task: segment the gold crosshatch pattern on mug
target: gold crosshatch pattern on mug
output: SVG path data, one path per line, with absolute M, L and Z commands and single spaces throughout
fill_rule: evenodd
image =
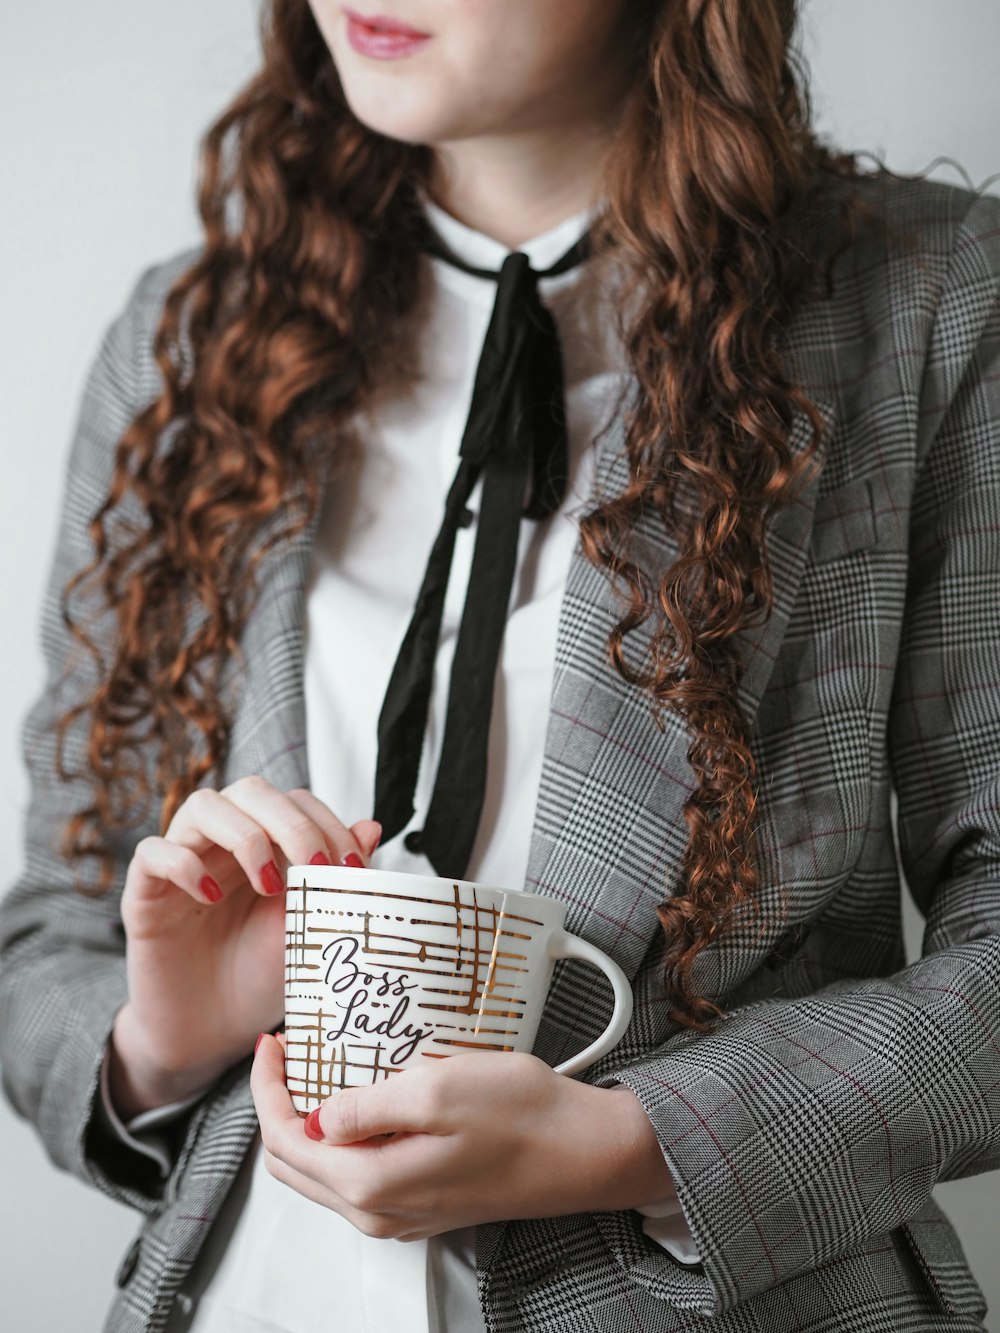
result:
M 452 883 L 450 897 L 414 897 L 378 890 L 296 887 L 287 893 L 285 973 L 286 1019 L 286 1073 L 290 1093 L 314 1105 L 337 1089 L 378 1081 L 402 1070 L 391 1062 L 392 1046 L 374 1036 L 367 1041 L 327 1037 L 343 1019 L 343 1005 L 329 989 L 324 953 L 335 940 L 357 941 L 352 964 L 362 972 L 420 984 L 409 1017 L 429 1033 L 418 1045 L 420 1056 L 440 1059 L 460 1048 L 512 1051 L 526 1003 L 519 993 L 528 972 L 526 946 L 543 922 L 481 902 L 475 886 Z M 377 1009 L 384 1002 L 368 1001 Z

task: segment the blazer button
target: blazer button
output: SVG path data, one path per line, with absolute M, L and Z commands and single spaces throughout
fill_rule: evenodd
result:
M 132 1276 L 139 1261 L 141 1250 L 141 1242 L 137 1237 L 133 1242 L 121 1261 L 115 1276 L 115 1284 L 119 1287 L 126 1285 Z

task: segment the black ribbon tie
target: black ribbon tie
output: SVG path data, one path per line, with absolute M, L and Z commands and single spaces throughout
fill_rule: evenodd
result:
M 425 853 L 439 876 L 463 879 L 471 856 L 485 797 L 490 723 L 496 672 L 509 607 L 522 516 L 535 521 L 550 517 L 562 503 L 569 474 L 561 352 L 554 320 L 538 296 L 537 279 L 564 273 L 586 257 L 590 247 L 586 236 L 545 273 L 535 273 L 523 252 L 509 253 L 498 273 L 470 267 L 431 238 L 427 248 L 459 269 L 497 282 L 496 297 L 475 377 L 471 406 L 459 452 L 459 462 L 413 612 L 390 678 L 379 719 L 374 818 L 383 825 L 382 843 L 397 835 L 411 820 L 444 606 L 457 530 L 467 522 L 467 502 L 480 475 L 483 482 L 479 518 L 468 585 L 450 677 L 443 743 L 424 829 L 407 837 L 408 849 Z

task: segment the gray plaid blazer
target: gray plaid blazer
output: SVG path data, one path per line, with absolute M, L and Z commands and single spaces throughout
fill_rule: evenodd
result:
M 710 1036 L 693 1036 L 670 1025 L 658 983 L 658 900 L 677 883 L 685 832 L 680 810 L 690 785 L 685 729 L 675 720 L 658 732 L 642 699 L 610 670 L 603 650 L 615 607 L 605 577 L 576 552 L 561 610 L 554 684 L 527 886 L 568 901 L 570 928 L 614 956 L 635 982 L 635 1016 L 624 1043 L 586 1077 L 634 1088 L 655 1126 L 704 1262 L 687 1270 L 646 1239 L 633 1212 L 490 1224 L 478 1229 L 479 1287 L 490 1333 L 716 1329 L 729 1333 L 980 1329 L 985 1308 L 951 1227 L 930 1198 L 934 1182 L 1000 1165 L 1000 302 L 1000 203 L 932 184 L 881 182 L 866 187 L 893 231 L 858 244 L 838 262 L 833 294 L 802 309 L 789 333 L 789 358 L 830 428 L 825 466 L 813 487 L 772 525 L 775 613 L 745 644 L 744 706 L 753 723 L 768 868 L 761 915 L 701 955 L 697 979 L 729 1014 Z M 3 1079 L 9 1099 L 37 1128 L 53 1161 L 146 1215 L 139 1239 L 123 1260 L 107 1331 L 159 1330 L 257 1129 L 245 1060 L 177 1124 L 169 1175 L 102 1134 L 94 1105 L 107 1034 L 126 993 L 118 894 L 86 900 L 53 847 L 57 831 L 83 794 L 53 778 L 52 718 L 87 686 L 87 666 L 64 672 L 70 649 L 58 609 L 58 590 L 89 555 L 85 526 L 106 492 L 115 444 L 132 415 L 159 389 L 150 343 L 167 287 L 193 255 L 148 270 L 100 348 L 83 400 L 43 630 L 50 680 L 25 729 L 32 783 L 25 875 L 7 896 L 0 919 Z M 304 602 L 312 530 L 267 556 L 258 607 L 248 627 L 227 779 L 258 772 L 282 788 L 308 783 L 302 685 Z M 553 1061 L 592 1038 L 605 1022 L 608 1001 L 592 974 L 566 966 L 556 977 L 536 1050 Z M 906 967 L 900 933 L 900 870 L 928 919 L 923 958 Z M 650 519 L 637 533 L 648 565 L 662 569 L 675 556 L 668 536 Z M 618 436 L 601 445 L 598 483 L 612 489 L 625 481 Z M 802 449 L 809 431 L 798 422 L 792 443 Z M 898 852 L 889 804 L 898 796 Z

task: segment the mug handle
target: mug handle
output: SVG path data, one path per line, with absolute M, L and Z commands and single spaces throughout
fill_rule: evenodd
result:
M 633 1007 L 632 989 L 622 969 L 599 949 L 579 937 L 561 929 L 553 932 L 548 947 L 549 958 L 573 958 L 589 963 L 603 971 L 611 983 L 614 994 L 614 1011 L 608 1026 L 602 1035 L 578 1053 L 554 1067 L 554 1072 L 569 1075 L 576 1074 L 587 1068 L 616 1046 L 624 1034 L 632 1017 Z

